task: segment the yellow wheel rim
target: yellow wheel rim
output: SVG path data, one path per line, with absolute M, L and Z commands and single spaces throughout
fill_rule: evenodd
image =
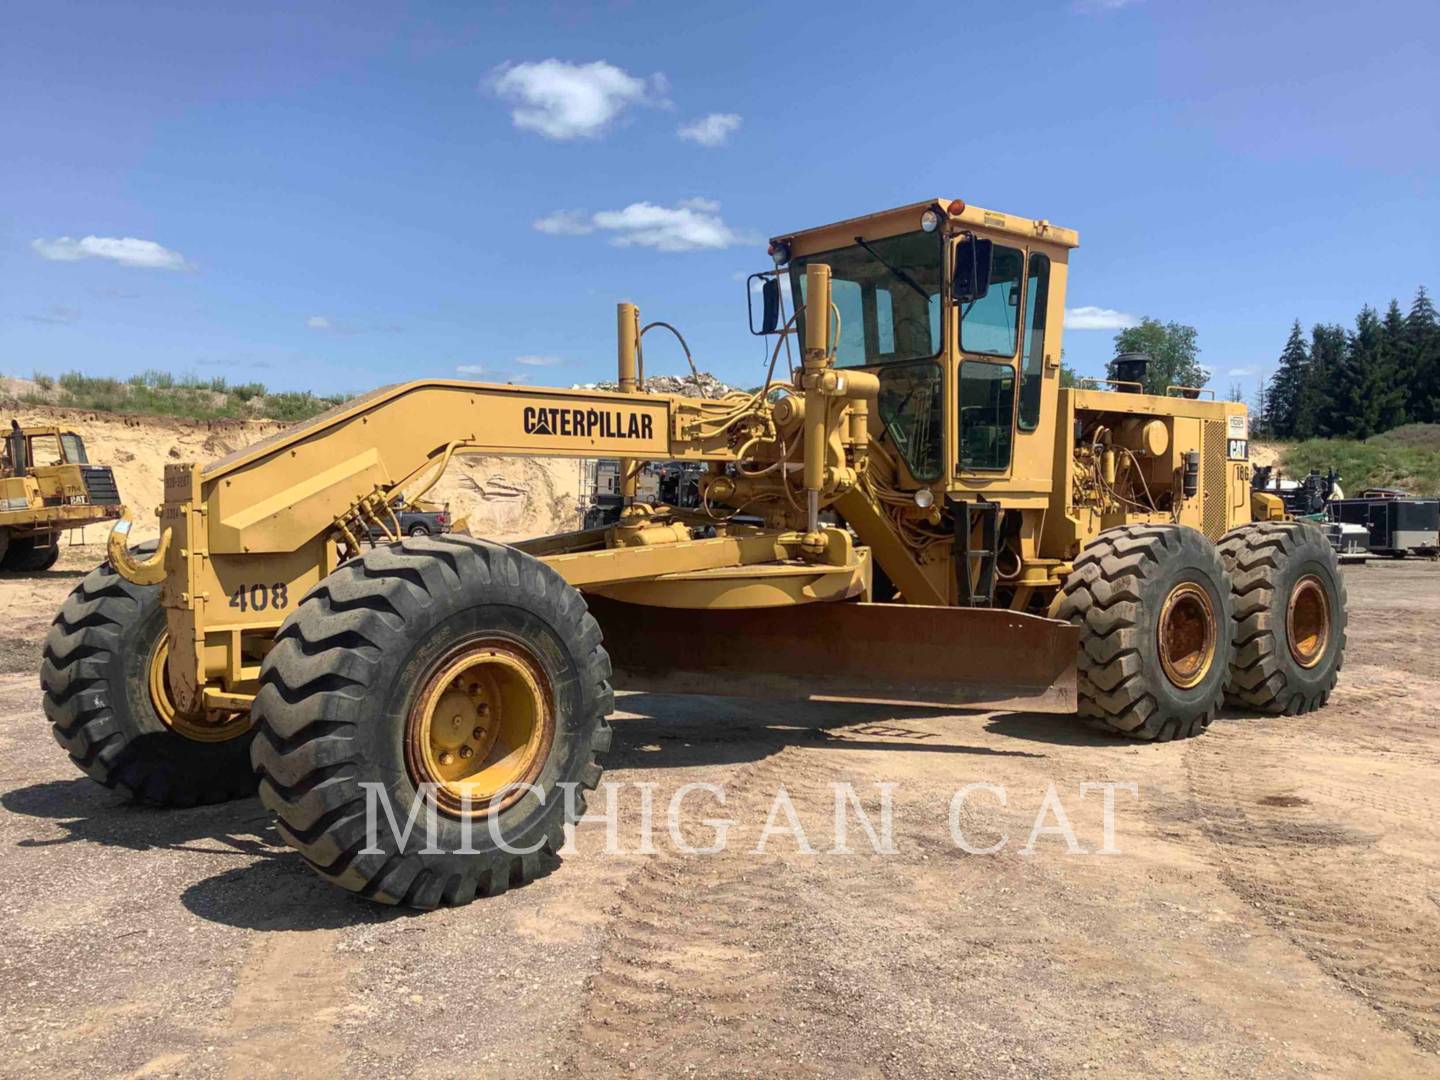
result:
M 1319 663 L 1325 652 L 1330 635 L 1331 616 L 1328 596 L 1318 576 L 1307 575 L 1297 582 L 1290 595 L 1287 605 L 1287 636 L 1290 652 L 1297 663 L 1304 668 L 1312 668 Z
M 168 630 L 161 633 L 152 649 L 148 664 L 148 686 L 151 702 L 160 720 L 171 730 L 188 739 L 203 742 L 221 742 L 237 737 L 249 729 L 252 720 L 247 712 L 212 712 L 198 718 L 179 713 L 174 704 L 168 681 L 169 637 Z
M 1179 689 L 1191 689 L 1203 681 L 1213 665 L 1217 636 L 1217 631 L 1213 607 L 1208 592 L 1196 582 L 1182 582 L 1171 590 L 1164 603 L 1157 629 L 1158 647 L 1162 668 L 1168 680 Z
M 555 723 L 549 683 L 536 657 L 521 645 L 500 639 L 486 639 L 462 645 L 441 662 L 424 682 L 406 721 L 406 761 L 413 782 L 435 785 L 437 805 L 454 816 L 482 816 L 500 812 L 523 794 L 520 784 L 533 783 L 543 767 L 554 738 Z

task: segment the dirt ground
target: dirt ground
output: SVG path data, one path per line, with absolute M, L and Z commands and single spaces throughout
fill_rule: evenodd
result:
M 606 778 L 616 782 L 621 854 L 605 854 L 605 825 L 583 824 L 565 865 L 530 887 L 465 908 L 417 915 L 377 907 L 321 883 L 281 844 L 256 800 L 178 813 L 134 808 L 79 775 L 46 733 L 35 675 L 45 625 L 97 551 L 73 550 L 52 573 L 0 582 L 0 912 L 0 1074 L 194 1077 L 611 1074 L 646 1076 L 1440 1076 L 1440 662 L 1440 565 L 1418 561 L 1349 567 L 1350 651 L 1340 687 L 1328 709 L 1300 719 L 1224 718 L 1200 740 L 1150 747 L 1104 738 L 1059 717 L 623 696 Z M 848 854 L 835 854 L 833 782 L 849 782 L 877 818 L 881 783 L 893 783 L 893 854 L 875 854 L 852 814 Z M 702 791 L 685 804 L 686 837 L 705 843 L 704 816 L 736 821 L 723 854 L 686 856 L 666 837 L 662 811 L 678 787 L 695 780 L 724 785 L 725 807 Z M 783 784 L 816 855 L 803 854 L 790 834 L 753 849 Z M 1063 835 L 1042 834 L 1021 854 L 1051 784 L 1084 853 L 1069 854 Z M 995 855 L 966 854 L 951 838 L 948 806 L 957 789 L 980 782 L 1005 789 L 972 793 L 954 820 L 972 848 L 1010 839 Z M 1082 781 L 1135 782 L 1136 794 L 1116 792 L 1114 854 L 1103 855 L 1103 799 Z M 643 783 L 661 811 L 652 855 L 638 851 Z

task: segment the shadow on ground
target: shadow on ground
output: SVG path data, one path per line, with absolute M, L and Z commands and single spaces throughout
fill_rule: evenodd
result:
M 826 746 L 841 750 L 877 750 L 986 756 L 1045 757 L 1045 753 L 1018 745 L 1014 748 L 983 745 L 965 738 L 987 714 L 981 711 L 829 702 L 760 702 L 741 699 L 635 693 L 617 698 L 620 715 L 614 719 L 615 741 L 606 763 L 612 767 L 658 769 L 755 762 L 790 746 Z M 1112 747 L 1126 744 L 1112 736 L 1086 727 L 1074 717 L 1012 712 L 984 722 L 984 730 L 1025 742 L 1065 746 Z M 929 721 L 913 726 L 905 721 Z
M 18 840 L 19 847 L 55 847 L 81 843 L 140 851 L 161 849 L 197 855 L 231 855 L 246 860 L 241 864 L 188 886 L 180 900 L 193 913 L 212 922 L 255 930 L 311 930 L 385 921 L 410 913 L 359 898 L 321 880 L 276 834 L 270 815 L 254 797 L 214 806 L 185 809 L 158 809 L 135 804 L 84 778 L 36 784 L 0 794 L 0 806 L 18 816 L 47 819 L 64 832 L 56 838 Z
M 210 807 L 164 810 L 134 804 L 86 778 L 38 783 L 0 794 L 0 806 L 16 816 L 47 819 L 62 835 L 19 839 L 20 847 L 57 847 L 79 843 L 135 850 L 167 850 L 198 855 L 238 857 L 241 863 L 187 887 L 180 899 L 195 915 L 220 924 L 262 931 L 321 929 L 384 921 L 414 913 L 358 898 L 323 881 L 278 837 L 269 814 L 254 797 Z M 1027 748 L 1025 743 L 1061 746 L 1126 746 L 1124 741 L 1086 728 L 1071 717 L 1019 713 L 1001 715 L 984 722 L 984 730 L 1016 740 L 1015 748 L 988 746 L 965 740 L 986 714 L 907 707 L 837 703 L 774 703 L 633 693 L 619 698 L 613 748 L 605 763 L 612 768 L 658 769 L 714 766 L 759 761 L 793 745 L 828 749 L 1040 758 L 1047 753 Z

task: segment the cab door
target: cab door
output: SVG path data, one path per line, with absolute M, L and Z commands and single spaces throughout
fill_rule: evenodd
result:
M 1026 252 L 1022 248 L 995 241 L 992 248 L 989 288 L 981 298 L 957 306 L 954 434 L 955 460 L 951 463 L 953 481 L 962 488 L 983 490 L 1011 477 L 1014 454 L 1017 397 L 1020 379 L 1016 360 L 1020 346 Z

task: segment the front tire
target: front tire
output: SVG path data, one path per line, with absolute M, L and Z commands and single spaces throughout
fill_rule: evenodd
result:
M 0 568 L 13 572 L 30 573 L 42 572 L 51 568 L 59 560 L 59 541 L 48 545 L 37 544 L 33 535 L 12 540 L 0 563 Z
M 221 802 L 253 794 L 256 784 L 249 766 L 250 732 L 243 720 L 213 734 L 231 736 L 203 741 L 182 735 L 183 725 L 161 719 L 166 710 L 162 656 L 157 684 L 156 658 L 164 643 L 166 623 L 158 586 L 133 586 L 106 564 L 88 574 L 62 605 L 45 640 L 41 670 L 44 709 L 57 741 L 81 770 L 98 782 L 149 805 L 182 807 Z
M 584 813 L 584 795 L 602 775 L 596 757 L 609 748 L 610 662 L 580 593 L 539 560 L 504 546 L 453 535 L 377 547 L 337 569 L 310 592 L 281 628 L 263 666 L 254 712 L 259 727 L 252 754 L 263 803 L 276 814 L 279 832 L 323 878 L 373 900 L 422 908 L 460 904 L 528 882 L 553 867 L 565 824 Z M 386 818 L 383 796 L 400 827 L 415 812 L 417 825 L 402 839 Z M 434 847 L 427 835 L 427 791 L 437 804 Z M 567 807 L 561 784 L 575 784 L 573 804 Z M 513 851 L 496 844 L 493 827 Z
M 1338 557 L 1320 530 L 1304 522 L 1259 522 L 1240 527 L 1223 536 L 1219 549 L 1231 576 L 1234 600 L 1233 627 L 1234 652 L 1227 687 L 1227 698 L 1239 707 L 1275 715 L 1300 715 L 1324 706 L 1338 679 L 1346 647 L 1347 597 Z
M 1127 525 L 1104 531 L 1084 549 L 1064 587 L 1058 617 L 1081 627 L 1078 681 L 1079 713 L 1102 728 L 1134 738 L 1163 741 L 1200 735 L 1209 727 L 1221 703 L 1231 655 L 1231 600 L 1224 567 L 1215 546 L 1200 532 L 1182 525 Z

